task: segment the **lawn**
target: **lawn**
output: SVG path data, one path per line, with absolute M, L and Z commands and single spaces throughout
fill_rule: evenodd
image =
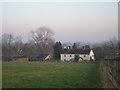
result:
M 101 82 L 101 78 L 99 70 L 99 66 L 98 64 L 86 63 L 76 63 L 54 62 L 3 62 L 3 66 L 2 81 L 2 87 L 5 88 L 101 88 L 102 86 Z
M 0 58 L 0 90 L 2 89 L 2 62 Z

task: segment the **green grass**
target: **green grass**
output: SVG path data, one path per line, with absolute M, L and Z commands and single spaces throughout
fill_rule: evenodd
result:
M 0 59 L 0 89 L 2 89 L 2 61 Z
M 86 63 L 88 64 L 80 63 L 68 63 L 60 62 L 62 63 L 52 62 L 3 62 L 3 78 L 2 76 L 3 84 L 2 82 L 3 88 L 100 88 L 102 87 L 100 74 L 99 71 L 99 66 L 98 64 L 94 64 Z

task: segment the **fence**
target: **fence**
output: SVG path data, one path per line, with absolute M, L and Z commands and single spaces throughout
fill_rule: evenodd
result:
M 110 87 L 115 88 L 119 88 L 120 90 L 120 60 L 119 59 L 117 60 L 101 60 L 100 63 L 101 72 L 103 76 L 103 77 L 107 79 L 107 82 L 105 82 L 109 84 L 110 85 L 106 88 L 112 88 Z

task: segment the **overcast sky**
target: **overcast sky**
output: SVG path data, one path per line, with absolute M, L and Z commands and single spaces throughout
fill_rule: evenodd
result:
M 2 4 L 2 19 L 3 33 L 11 33 L 15 36 L 21 35 L 23 37 L 23 41 L 26 42 L 29 38 L 29 34 L 31 30 L 35 30 L 40 27 L 43 26 L 49 27 L 49 28 L 53 30 L 54 34 L 54 37 L 56 41 L 67 42 L 77 42 L 75 41 L 84 42 L 100 42 L 108 40 L 112 37 L 118 37 L 118 3 L 116 2 L 55 2 L 44 2 L 46 3 L 40 2 L 14 2 L 7 2 Z

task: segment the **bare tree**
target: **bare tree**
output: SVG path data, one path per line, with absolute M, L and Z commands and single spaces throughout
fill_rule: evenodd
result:
M 2 56 L 2 36 L 0 36 L 0 56 Z
M 53 31 L 50 29 L 44 26 L 42 27 L 41 27 L 34 31 L 31 31 L 31 36 L 34 41 L 34 42 L 37 47 L 39 51 L 39 53 L 46 53 L 47 51 L 48 46 L 51 46 L 49 48 L 53 48 L 51 47 L 52 43 L 54 43 L 54 40 L 52 36 L 53 36 Z
M 20 56 L 18 55 L 22 55 L 23 51 L 22 48 L 23 46 L 22 37 L 20 36 L 18 36 L 14 38 L 13 50 L 11 51 L 13 51 L 13 55 Z
M 12 34 L 8 34 L 6 33 L 2 35 L 2 54 L 5 56 L 9 57 L 9 60 L 11 56 L 10 52 L 11 54 L 11 45 L 13 41 L 13 35 Z
M 30 57 L 29 58 L 33 57 L 38 53 L 34 51 L 36 50 L 35 49 L 33 45 L 29 42 L 29 43 L 24 44 L 22 47 L 23 55 Z
M 117 49 L 118 47 L 118 41 L 116 37 L 112 37 L 114 38 L 110 38 L 110 44 L 113 49 Z
M 107 57 L 107 58 L 116 56 L 116 51 L 118 48 L 118 42 L 116 38 L 114 37 L 112 38 L 110 38 L 109 41 L 106 41 L 96 46 L 93 46 L 93 50 L 94 48 L 96 58 L 98 58 L 98 59 Z
M 77 48 L 80 48 L 80 42 L 77 42 L 75 43 Z

